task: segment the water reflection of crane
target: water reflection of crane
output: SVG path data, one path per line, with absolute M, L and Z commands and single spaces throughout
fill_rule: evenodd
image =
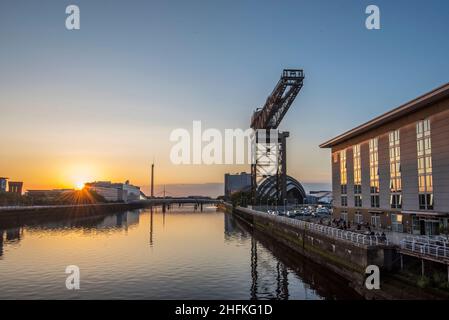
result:
M 277 295 L 277 299 L 281 299 L 285 300 L 288 299 L 289 295 L 288 286 L 289 285 L 288 278 L 288 271 L 285 265 L 279 261 L 278 261 L 276 266 L 277 272 L 277 287 L 276 291 Z
M 266 283 L 273 273 L 269 263 L 260 263 L 259 258 L 257 241 L 252 234 L 251 239 L 251 280 L 252 278 L 250 293 L 252 300 L 257 300 L 261 298 L 267 297 L 276 299 L 285 300 L 289 298 L 288 281 L 288 271 L 286 266 L 278 260 L 275 269 L 275 286 L 276 288 L 274 294 L 271 291 L 272 286 Z M 262 268 L 261 272 L 258 271 Z
M 284 262 L 280 260 L 271 253 L 273 249 L 267 240 L 266 244 L 257 240 L 257 235 L 255 230 L 250 228 L 230 215 L 224 214 L 225 237 L 225 241 L 230 241 L 236 238 L 250 240 L 250 269 L 251 277 L 250 300 L 267 299 L 279 299 L 281 300 L 288 299 L 290 295 L 289 288 L 289 270 Z
M 258 277 L 257 268 L 257 243 L 253 236 L 251 238 L 251 276 L 252 280 L 251 289 L 251 299 L 253 300 L 257 300 L 257 292 L 258 286 L 257 281 Z

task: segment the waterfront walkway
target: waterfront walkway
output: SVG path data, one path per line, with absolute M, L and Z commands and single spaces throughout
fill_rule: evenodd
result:
M 399 253 L 423 259 L 445 264 L 449 266 L 449 239 L 444 236 L 424 236 L 392 231 L 387 229 L 377 228 L 369 224 L 348 223 L 341 220 L 335 220 L 328 216 L 304 216 L 295 218 L 284 216 L 278 216 L 270 214 L 264 211 L 258 211 L 259 213 L 275 217 L 279 220 L 286 222 L 291 221 L 292 224 L 298 224 L 292 221 L 300 221 L 309 223 L 310 228 L 322 232 L 328 233 L 339 238 L 345 237 L 349 239 L 355 239 L 357 243 L 361 238 L 366 244 L 367 239 L 374 239 L 374 243 L 378 244 L 381 243 L 396 246 Z
M 345 240 L 357 245 L 371 246 L 380 245 L 389 245 L 387 238 L 379 235 L 365 234 L 351 230 L 345 230 L 321 223 L 305 221 L 306 220 L 296 219 L 284 216 L 275 215 L 265 212 L 241 207 L 237 207 L 237 209 L 243 212 L 247 212 L 251 215 L 258 216 L 280 223 L 286 224 L 302 230 L 308 230 L 317 233 L 322 234 L 334 239 Z

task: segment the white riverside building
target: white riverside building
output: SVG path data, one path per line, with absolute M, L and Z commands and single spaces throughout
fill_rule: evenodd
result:
M 140 187 L 132 185 L 127 181 L 124 183 L 113 183 L 110 181 L 95 181 L 97 182 L 86 183 L 85 186 L 86 189 L 94 191 L 105 198 L 105 200 L 112 202 L 127 202 L 137 200 L 139 200 L 141 195 Z

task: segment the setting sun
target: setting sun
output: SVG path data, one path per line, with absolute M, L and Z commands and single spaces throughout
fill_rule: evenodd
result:
M 85 184 L 82 182 L 76 182 L 75 187 L 76 190 L 82 190 L 84 188 Z

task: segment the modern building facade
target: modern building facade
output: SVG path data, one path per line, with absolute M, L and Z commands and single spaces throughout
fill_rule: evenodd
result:
M 448 232 L 449 204 L 449 83 L 436 89 L 367 122 L 320 145 L 321 148 L 332 148 L 332 174 L 334 217 L 357 223 L 368 223 L 372 226 L 415 234 L 435 235 Z
M 228 174 L 230 173 L 225 174 L 224 178 L 225 182 L 224 185 L 225 199 L 229 200 L 232 194 L 236 192 L 243 191 L 250 191 L 251 187 L 251 174 L 244 172 L 240 172 L 242 173 L 234 174 Z
M 0 177 L 0 192 L 6 192 L 7 190 L 7 184 L 8 178 L 4 177 Z
M 9 181 L 8 184 L 8 192 L 13 193 L 15 193 L 21 195 L 23 190 L 23 182 L 11 181 Z

